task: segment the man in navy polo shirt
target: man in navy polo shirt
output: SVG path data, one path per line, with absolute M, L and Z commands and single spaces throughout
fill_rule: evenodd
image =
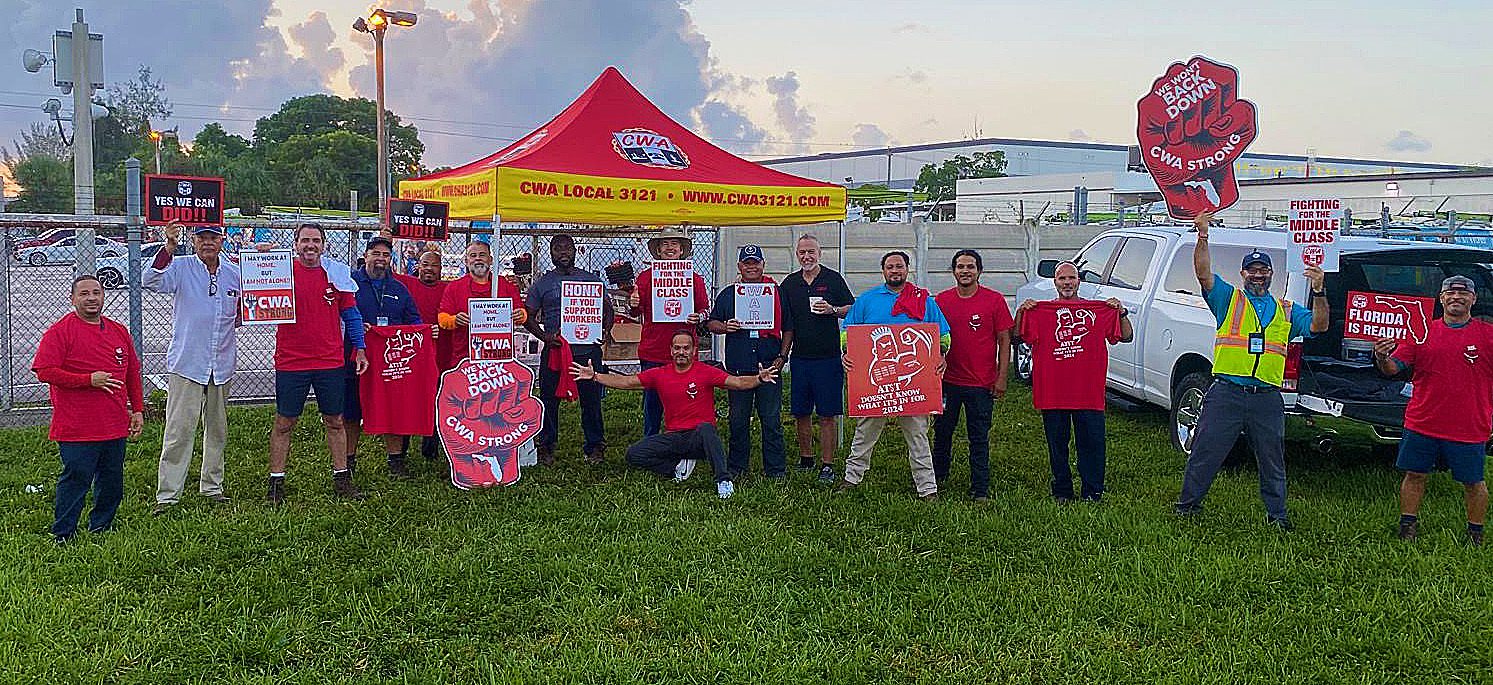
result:
M 711 333 L 725 335 L 725 366 L 728 373 L 734 375 L 753 375 L 761 368 L 780 369 L 784 360 L 781 354 L 781 305 L 773 279 L 764 275 L 764 256 L 760 245 L 746 244 L 738 250 L 739 281 L 724 288 L 717 294 L 707 325 Z M 752 414 L 757 414 L 762 434 L 762 461 L 764 474 L 769 478 L 782 479 L 786 474 L 781 417 L 781 385 L 766 382 L 753 388 L 729 391 L 729 433 L 728 465 L 732 479 L 736 480 L 749 469 L 751 446 L 750 435 Z M 766 288 L 765 294 L 772 302 L 760 313 L 770 315 L 771 324 L 765 328 L 754 326 L 751 319 L 736 311 L 739 285 L 754 284 Z
M 354 271 L 351 276 L 358 287 L 356 296 L 357 306 L 365 327 L 418 324 L 422 322 L 414 297 L 392 271 L 393 245 L 391 240 L 381 235 L 369 240 L 364 255 L 364 267 Z M 346 435 L 347 460 L 349 471 L 355 471 L 357 450 L 362 431 L 362 414 L 358 375 L 350 359 L 348 360 L 343 418 Z M 384 435 L 384 441 L 390 475 L 400 479 L 408 479 L 410 475 L 406 466 L 405 441 L 404 436 Z

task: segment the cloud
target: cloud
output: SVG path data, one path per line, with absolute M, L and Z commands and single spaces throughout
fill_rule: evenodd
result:
M 736 108 L 718 99 L 712 99 L 704 103 L 695 111 L 704 137 L 719 146 L 737 154 L 746 154 L 758 151 L 767 135 L 766 131 L 752 122 L 749 117 Z
M 710 43 L 694 24 L 685 0 L 468 0 L 463 12 L 431 8 L 425 0 L 388 0 L 383 7 L 419 13 L 415 28 L 391 28 L 386 39 L 387 107 L 420 129 L 428 166 L 466 162 L 486 154 L 557 114 L 606 67 L 613 64 L 670 116 L 745 142 L 751 148 L 761 129 L 725 96 L 753 89 L 758 81 L 722 71 L 710 55 Z M 185 138 L 213 119 L 238 132 L 251 131 L 254 122 L 290 98 L 315 92 L 348 92 L 373 98 L 372 40 L 320 11 L 291 19 L 283 33 L 274 0 L 152 0 L 149 11 L 119 0 L 9 0 L 7 24 L 0 28 L 0 54 L 17 54 L 26 47 L 49 48 L 51 32 L 72 22 L 71 7 L 83 7 L 91 30 L 105 35 L 106 80 L 113 83 L 132 77 L 139 65 L 148 65 L 165 84 Z M 42 76 L 0 68 L 0 90 L 41 93 L 54 90 Z M 0 108 L 0 135 L 43 119 L 40 111 Z
M 851 135 L 852 141 L 856 146 L 870 148 L 887 146 L 894 143 L 889 134 L 875 124 L 859 123 L 854 128 Z
M 1068 136 L 1069 140 L 1084 142 L 1094 140 L 1082 129 L 1074 129 L 1069 132 Z
M 769 76 L 765 82 L 767 92 L 773 96 L 773 109 L 778 124 L 792 141 L 801 143 L 814 136 L 815 117 L 798 102 L 798 91 L 800 87 L 796 72 L 788 71 L 782 76 Z
M 1419 136 L 1408 130 L 1400 130 L 1395 137 L 1385 143 L 1386 149 L 1396 152 L 1410 152 L 1423 153 L 1431 150 L 1433 144 L 1428 140 Z

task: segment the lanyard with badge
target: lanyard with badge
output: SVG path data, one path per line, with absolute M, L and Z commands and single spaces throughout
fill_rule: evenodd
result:
M 1252 377 L 1257 376 L 1262 357 L 1265 352 L 1265 323 L 1253 301 L 1246 295 L 1246 300 L 1255 313 L 1258 330 L 1248 334 L 1248 352 L 1255 356 L 1254 366 L 1251 372 Z M 1278 305 L 1274 315 L 1280 314 Z

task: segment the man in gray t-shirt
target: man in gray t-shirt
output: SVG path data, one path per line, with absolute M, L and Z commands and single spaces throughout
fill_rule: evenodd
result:
M 539 463 L 546 466 L 554 463 L 554 448 L 558 438 L 559 390 L 563 375 L 568 380 L 569 368 L 553 358 L 561 353 L 561 301 L 564 282 L 602 283 L 603 295 L 602 327 L 609 330 L 613 317 L 610 299 L 605 296 L 605 283 L 597 274 L 575 267 L 576 247 L 570 235 L 556 235 L 549 242 L 550 257 L 555 268 L 541 275 L 528 289 L 525 306 L 529 315 L 524 327 L 545 344 L 539 371 L 539 394 L 544 406 L 543 425 L 536 441 Z M 584 436 L 583 455 L 588 464 L 599 464 L 605 460 L 605 436 L 601 402 L 601 386 L 593 380 L 575 381 L 581 407 L 581 424 Z M 600 344 L 567 344 L 574 363 L 595 368 L 604 374 Z

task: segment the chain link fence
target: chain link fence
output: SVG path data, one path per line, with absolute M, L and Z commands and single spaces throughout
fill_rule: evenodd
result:
M 165 388 L 166 354 L 172 335 L 172 297 L 141 288 L 140 269 L 147 268 L 164 240 L 157 230 L 147 228 L 134 239 L 139 261 L 132 264 L 126 216 L 17 215 L 0 213 L 0 230 L 5 238 L 0 270 L 0 340 L 5 352 L 0 361 L 0 402 L 5 409 L 47 406 L 48 390 L 30 370 L 33 357 L 43 332 L 72 309 L 69 293 L 77 262 L 76 232 L 91 229 L 96 235 L 95 273 L 106 288 L 105 316 L 129 327 L 141 356 L 147 392 Z M 548 252 L 549 239 L 562 233 L 576 238 L 577 266 L 600 273 L 608 263 L 631 262 L 636 273 L 647 266 L 646 240 L 654 230 L 638 227 L 598 227 L 539 224 L 505 224 L 494 251 L 498 271 L 512 277 L 525 290 L 534 277 L 553 267 Z M 377 234 L 378 225 L 319 217 L 264 220 L 231 219 L 226 225 L 225 254 L 266 244 L 290 248 L 296 226 L 315 222 L 327 231 L 327 256 L 357 266 L 367 241 Z M 237 332 L 239 354 L 230 396 L 239 401 L 261 401 L 272 397 L 275 326 L 241 326 Z M 444 278 L 453 279 L 464 273 L 462 253 L 472 241 L 491 242 L 491 227 L 480 222 L 440 243 Z M 716 287 L 716 234 L 712 229 L 693 232 L 695 267 L 713 294 Z M 418 253 L 431 246 L 397 240 L 395 270 L 408 274 Z M 177 253 L 190 254 L 190 245 L 183 244 Z M 523 269 L 526 254 L 532 267 Z

